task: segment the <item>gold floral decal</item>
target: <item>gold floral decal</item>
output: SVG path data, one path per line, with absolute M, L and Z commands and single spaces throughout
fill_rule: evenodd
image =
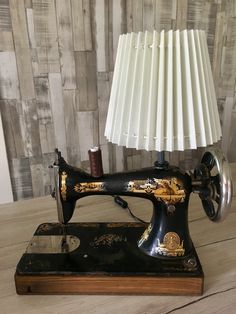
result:
M 130 181 L 128 184 L 128 191 L 138 193 L 142 193 L 153 194 L 158 200 L 162 200 L 163 201 L 167 204 L 175 204 L 179 202 L 183 202 L 186 196 L 186 194 L 184 189 L 182 189 L 182 182 L 178 181 L 178 179 L 174 177 L 173 178 L 167 179 L 156 179 L 156 178 L 144 180 L 138 180 Z
M 99 191 L 103 191 L 103 183 L 101 182 L 87 182 L 83 183 L 78 183 L 74 186 L 74 190 L 78 193 L 88 192 Z
M 103 246 L 112 247 L 112 245 L 121 242 L 127 242 L 127 238 L 121 235 L 115 234 L 104 234 L 99 237 L 95 237 L 94 241 L 90 243 L 90 245 L 96 247 Z
M 61 179 L 61 195 L 63 200 L 66 201 L 66 193 L 67 189 L 66 182 L 67 174 L 66 172 L 62 172 Z

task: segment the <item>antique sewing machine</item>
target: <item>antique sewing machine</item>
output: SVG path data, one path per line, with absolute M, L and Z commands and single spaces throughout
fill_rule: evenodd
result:
M 207 216 L 213 221 L 217 222 L 223 220 L 230 207 L 232 192 L 232 185 L 229 166 L 225 158 L 219 149 L 211 149 L 204 154 L 199 166 L 192 172 L 185 173 L 176 167 L 169 166 L 167 162 L 157 161 L 153 167 L 142 170 L 95 177 L 81 170 L 68 165 L 59 151 L 56 151 L 56 160 L 53 166 L 54 171 L 55 187 L 53 195 L 56 199 L 59 223 L 46 223 L 39 226 L 25 253 L 17 266 L 16 277 L 16 285 L 18 294 L 47 293 L 128 293 L 153 294 L 157 293 L 172 294 L 201 294 L 203 286 L 203 272 L 198 258 L 189 234 L 188 221 L 188 205 L 191 192 L 198 193 Z M 135 223 L 68 223 L 73 215 L 78 200 L 89 195 L 121 195 L 145 198 L 153 202 L 153 214 L 149 224 Z M 212 174 L 213 169 L 217 171 Z
M 203 272 L 189 233 L 188 222 L 188 205 L 191 193 L 198 193 L 207 216 L 215 223 L 224 219 L 230 207 L 232 194 L 232 185 L 230 171 L 227 160 L 219 149 L 211 146 L 221 139 L 221 129 L 207 49 L 206 37 L 203 31 L 194 30 L 188 31 L 181 31 L 133 33 L 121 35 L 119 41 L 105 132 L 107 139 L 111 142 L 122 146 L 150 151 L 157 151 L 157 160 L 152 168 L 112 174 L 103 174 L 99 148 L 89 151 L 91 163 L 91 175 L 68 164 L 59 151 L 55 151 L 54 175 L 55 187 L 53 195 L 56 200 L 59 223 L 46 223 L 39 226 L 26 251 L 17 266 L 15 278 L 17 293 L 22 294 L 52 293 L 115 294 L 201 294 L 203 290 Z M 70 222 L 79 199 L 92 195 L 111 195 L 117 203 L 126 208 L 128 203 L 119 196 L 130 196 L 148 199 L 153 203 L 153 213 L 150 222 L 146 223 L 74 223 Z M 165 162 L 164 151 L 194 149 L 198 147 L 207 147 L 199 164 L 193 171 L 184 171 Z

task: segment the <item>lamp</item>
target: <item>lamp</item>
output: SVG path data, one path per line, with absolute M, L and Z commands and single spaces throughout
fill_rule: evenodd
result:
M 208 149 L 194 172 L 185 172 L 164 162 L 164 151 L 194 149 L 200 146 L 212 145 L 220 139 L 221 131 L 205 35 L 203 31 L 161 32 L 132 33 L 120 36 L 105 133 L 109 141 L 125 147 L 158 151 L 159 158 L 154 167 L 133 171 L 103 175 L 101 153 L 97 147 L 88 152 L 91 163 L 91 175 L 68 164 L 57 149 L 53 166 L 55 187 L 52 194 L 56 199 L 59 224 L 46 224 L 40 225 L 26 253 L 22 257 L 18 265 L 15 278 L 17 293 L 84 293 L 193 294 L 201 294 L 203 286 L 203 272 L 189 234 L 188 223 L 188 205 L 191 192 L 198 193 L 207 216 L 213 221 L 220 221 L 225 217 L 230 207 L 232 192 L 232 185 L 228 163 L 220 150 Z M 68 223 L 73 215 L 78 200 L 91 195 L 112 195 L 115 201 L 125 209 L 129 205 L 117 195 L 133 196 L 147 199 L 153 203 L 153 214 L 149 224 L 125 223 Z M 217 174 L 213 173 L 213 168 L 217 170 Z M 52 243 L 57 244 L 55 250 Z
M 107 139 L 113 143 L 131 148 L 160 151 L 168 151 L 192 149 L 213 144 L 221 138 L 221 129 L 209 57 L 208 55 L 206 37 L 204 31 L 199 30 L 169 31 L 165 33 L 164 29 L 160 34 L 156 30 L 152 33 L 148 32 L 131 33 L 120 36 L 119 41 L 106 125 L 105 132 Z
M 110 142 L 129 148 L 142 149 L 159 152 L 155 168 L 162 170 L 153 178 L 141 183 L 137 181 L 133 183 L 133 190 L 137 192 L 144 189 L 148 194 L 153 189 L 163 188 L 167 196 L 164 202 L 167 209 L 160 210 L 161 204 L 156 206 L 149 228 L 139 243 L 139 248 L 149 255 L 157 257 L 161 255 L 172 256 L 171 250 L 167 254 L 165 239 L 173 236 L 176 241 L 176 249 L 183 239 L 186 250 L 184 254 L 191 249 L 191 242 L 189 237 L 187 224 L 181 226 L 180 220 L 187 220 L 186 212 L 188 204 L 188 197 L 191 192 L 199 193 L 205 212 L 212 221 L 219 221 L 224 218 L 230 206 L 232 191 L 232 185 L 229 168 L 226 159 L 220 150 L 211 148 L 206 152 L 194 173 L 185 174 L 189 179 L 183 184 L 184 179 L 180 177 L 181 170 L 170 166 L 164 160 L 164 151 L 181 151 L 215 144 L 221 137 L 221 129 L 205 33 L 203 30 L 164 31 L 160 33 L 155 31 L 124 34 L 120 36 L 119 40 L 105 131 L 105 135 Z M 176 210 L 176 203 L 180 204 L 181 195 L 186 195 L 185 205 Z M 212 175 L 213 166 L 217 167 L 218 175 Z M 180 216 L 181 209 L 184 215 Z M 179 254 L 177 248 L 175 253 Z

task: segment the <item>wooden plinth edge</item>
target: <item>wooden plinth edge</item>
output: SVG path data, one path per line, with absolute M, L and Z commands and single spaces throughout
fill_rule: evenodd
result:
M 90 275 L 86 276 L 66 275 L 20 275 L 16 273 L 15 278 L 16 290 L 19 295 L 30 294 L 95 294 L 146 295 L 201 295 L 203 292 L 203 276 L 195 277 L 169 277 L 123 276 L 106 276 Z

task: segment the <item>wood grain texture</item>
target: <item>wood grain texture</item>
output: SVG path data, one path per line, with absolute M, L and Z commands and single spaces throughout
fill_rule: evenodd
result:
M 87 52 L 75 52 L 76 78 L 76 85 L 78 89 L 77 94 L 77 102 L 79 111 L 84 111 L 95 110 L 97 107 L 97 88 L 96 65 L 96 57 L 95 52 L 85 51 Z
M 19 84 L 17 69 L 15 52 L 13 51 L 3 51 L 5 52 L 0 52 L 0 66 L 1 70 L 0 75 L 0 99 L 20 99 Z
M 106 116 L 108 108 L 109 101 L 110 87 L 109 77 L 108 73 L 104 72 L 100 72 L 99 74 L 98 72 L 98 80 L 97 84 L 98 92 L 98 99 L 99 119 L 99 141 L 100 145 L 108 143 L 104 135 L 106 119 Z
M 177 2 L 176 23 L 176 29 L 177 29 L 181 30 L 186 29 L 187 23 L 188 4 L 188 0 L 178 0 Z
M 55 142 L 55 137 L 53 120 L 51 107 L 51 103 L 48 78 L 38 77 L 34 79 L 36 98 L 37 109 L 37 113 L 39 124 L 39 132 L 41 149 L 43 154 L 50 153 L 54 151 L 56 145 Z
M 75 166 L 80 166 L 81 157 L 80 152 L 80 143 L 78 133 L 79 135 L 79 122 L 77 118 L 76 90 L 65 90 L 63 91 L 63 95 L 64 103 L 67 105 L 64 107 L 65 115 L 65 119 L 66 139 L 67 143 L 68 163 Z
M 24 5 L 23 1 L 10 0 L 10 9 L 11 17 L 13 32 L 14 44 L 15 48 L 17 65 L 21 96 L 23 100 L 26 100 L 35 98 L 34 89 L 32 67 L 31 60 L 31 56 L 29 48 L 29 42 L 27 28 L 26 18 Z
M 177 29 L 204 29 L 206 33 L 223 133 L 222 148 L 231 162 L 236 160 L 235 142 L 236 64 L 236 6 L 234 0 L 136 0 L 21 0 L 0 0 L 0 97 L 3 101 L 1 106 L 5 138 L 8 145 L 7 149 L 9 162 L 23 157 L 38 158 L 37 168 L 31 167 L 32 173 L 44 168 L 44 156 L 53 153 L 55 146 L 62 147 L 63 153 L 72 164 L 88 167 L 88 158 L 87 151 L 88 145 L 95 143 L 102 146 L 104 166 L 107 172 L 151 166 L 157 154 L 120 148 L 107 142 L 103 134 L 105 124 L 119 35 L 128 32 Z M 189 152 L 166 154 L 167 160 L 186 169 L 193 168 L 199 160 L 202 150 Z M 15 191 L 15 196 L 21 197 L 25 195 L 22 191 Z M 35 195 L 39 195 L 43 189 L 37 191 L 34 187 Z
M 108 7 L 106 7 L 106 0 L 96 0 L 95 3 L 95 20 L 96 28 L 95 32 L 96 44 L 97 68 L 98 73 L 99 72 L 103 72 L 108 71 L 109 64 L 108 45 L 107 47 L 108 39 L 108 32 L 106 32 L 106 27 L 108 23 Z
M 73 27 L 74 51 L 87 51 L 92 50 L 92 45 L 93 47 L 92 40 L 91 19 L 90 5 L 91 1 L 81 0 L 71 0 L 72 15 Z
M 60 66 L 58 46 L 58 37 L 57 30 L 56 15 L 55 4 L 53 0 L 46 0 L 42 1 L 38 0 L 33 0 L 33 5 L 34 23 L 35 37 L 37 50 L 38 64 L 38 68 L 39 74 L 44 74 L 50 72 L 60 72 Z
M 0 3 L 0 30 L 3 31 L 10 31 L 12 30 L 12 26 L 10 13 L 9 0 L 1 0 Z
M 93 294 L 98 295 L 103 294 L 108 295 L 112 294 L 117 295 L 121 294 L 130 295 L 201 295 L 203 291 L 203 278 L 193 278 L 189 277 L 185 278 L 163 278 L 158 276 L 150 278 L 139 276 L 141 277 L 131 276 L 133 277 L 125 276 L 88 276 L 84 278 L 84 276 L 56 276 L 49 276 L 45 275 L 37 276 L 24 276 L 15 274 L 15 280 L 17 288 L 18 295 L 31 294 L 83 294 L 88 295 Z
M 0 51 L 12 51 L 14 50 L 13 39 L 12 32 L 10 31 L 0 31 Z
M 19 107 L 20 103 L 16 100 L 1 100 L 0 103 L 3 127 L 5 138 L 6 147 L 8 156 L 12 156 L 10 160 L 15 159 L 17 159 L 23 156 L 24 156 L 24 148 L 22 134 Z
M 51 107 L 54 124 L 54 128 L 55 138 L 56 147 L 60 150 L 67 160 L 66 136 L 65 126 L 64 113 L 64 105 L 62 89 L 62 84 L 61 77 L 60 73 L 49 73 L 49 86 L 51 103 Z
M 79 130 L 78 134 L 79 138 L 79 144 L 81 155 L 81 161 L 84 161 L 88 159 L 88 151 L 91 147 L 99 145 L 98 144 L 98 112 L 96 111 L 82 111 L 77 113 L 78 124 Z
M 0 148 L 1 146 L 0 155 L 0 167 L 1 171 L 0 184 L 2 192 L 0 195 L 0 202 L 1 204 L 14 201 L 13 200 L 13 195 L 12 191 L 10 175 L 8 163 L 6 148 L 4 135 L 3 130 L 1 114 L 1 110 L 0 113 Z
M 11 173 L 11 178 L 13 193 L 14 199 L 29 198 L 33 196 L 32 185 L 32 180 L 31 175 L 29 158 L 19 158 L 17 159 L 12 159 L 10 163 L 9 162 L 9 166 Z
M 56 1 L 57 24 L 59 44 L 59 53 L 60 57 L 61 69 L 62 83 L 63 89 L 76 89 L 75 74 L 75 63 L 73 51 L 72 25 L 71 10 L 71 6 L 69 1 L 62 2 L 60 0 Z
M 36 104 L 37 106 L 36 100 L 23 100 L 20 109 L 22 110 L 21 129 L 21 130 L 25 152 L 25 156 L 29 157 L 36 156 L 41 156 L 42 153 L 40 144 L 39 123 L 37 112 L 37 109 Z

